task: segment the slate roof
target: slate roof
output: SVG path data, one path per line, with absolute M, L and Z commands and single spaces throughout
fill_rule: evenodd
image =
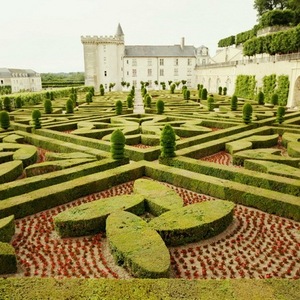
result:
M 180 45 L 160 46 L 152 46 L 137 45 L 133 46 L 125 46 L 125 57 L 195 57 L 196 49 L 194 46 L 185 46 L 184 45 L 183 50 Z
M 121 26 L 119 22 L 117 29 L 116 36 L 124 36 L 124 34 Z
M 12 77 L 12 74 L 24 74 L 28 75 L 25 77 L 33 77 L 37 76 L 37 73 L 34 71 L 30 69 L 23 69 L 5 68 L 0 68 L 0 76 L 3 78 L 8 78 Z

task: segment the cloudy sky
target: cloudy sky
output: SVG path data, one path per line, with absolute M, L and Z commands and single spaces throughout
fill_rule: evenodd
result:
M 148 1 L 134 0 L 18 0 L 8 0 L 1 6 L 0 29 L 0 67 L 15 68 L 29 68 L 41 73 L 48 72 L 75 72 L 84 70 L 83 48 L 79 38 L 83 35 L 114 35 L 119 22 L 124 32 L 126 45 L 168 45 L 179 44 L 181 37 L 185 37 L 186 44 L 198 47 L 202 45 L 209 47 L 211 56 L 215 54 L 219 40 L 226 37 L 252 28 L 257 22 L 256 12 L 253 8 L 254 0 L 152 0 Z

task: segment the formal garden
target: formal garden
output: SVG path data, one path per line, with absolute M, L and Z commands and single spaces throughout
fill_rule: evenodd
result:
M 142 85 L 140 90 L 125 86 L 124 92 L 106 91 L 101 86 L 98 94 L 91 87 L 58 88 L 32 94 L 16 94 L 1 97 L 0 131 L 0 293 L 6 300 L 14 292 L 16 299 L 39 299 L 46 295 L 55 299 L 130 299 L 130 296 L 142 299 L 200 299 L 210 299 L 213 292 L 215 299 L 249 299 L 249 290 L 254 299 L 300 299 L 300 110 L 288 110 L 274 95 L 265 104 L 262 93 L 249 100 L 226 94 L 226 89 L 220 88 L 219 93 L 211 94 L 200 84 L 196 90 L 186 88 L 184 84 L 170 84 L 170 88 L 151 90 Z M 144 113 L 136 112 L 134 101 L 139 98 L 144 102 Z

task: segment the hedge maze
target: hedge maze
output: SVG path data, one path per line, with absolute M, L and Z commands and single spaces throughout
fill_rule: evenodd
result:
M 23 107 L 9 112 L 10 126 L 0 130 L 0 272 L 10 279 L 52 277 L 57 279 L 86 278 L 112 278 L 121 279 L 166 277 L 174 285 L 172 279 L 244 279 L 300 279 L 300 112 L 286 110 L 283 118 L 278 123 L 277 107 L 260 105 L 253 101 L 239 99 L 232 110 L 229 96 L 214 96 L 214 111 L 210 109 L 208 100 L 198 100 L 198 91 L 191 91 L 189 100 L 183 99 L 182 93 L 171 94 L 167 91 L 150 91 L 151 103 L 143 115 L 135 114 L 132 108 L 127 106 L 127 92 L 111 92 L 101 96 L 94 96 L 86 102 L 86 92 L 78 88 L 76 105 L 71 113 L 65 109 L 68 92 L 52 101 L 51 111 L 43 112 L 43 103 L 28 103 Z M 167 123 L 171 125 L 175 133 L 175 157 L 162 156 L 161 133 Z M 245 103 L 251 104 L 253 109 L 251 120 L 244 121 L 243 108 Z M 31 113 L 38 109 L 42 112 L 39 121 L 41 128 L 36 128 Z M 159 100 L 164 102 L 164 112 L 157 112 L 156 104 Z M 117 114 L 115 105 L 120 99 L 122 103 L 122 114 Z M 270 284 L 278 291 L 277 283 L 271 280 Z M 126 140 L 119 142 L 120 133 Z M 290 292 L 299 297 L 292 287 Z M 0 285 L 5 283 L 0 277 Z M 256 283 L 250 286 L 255 290 Z

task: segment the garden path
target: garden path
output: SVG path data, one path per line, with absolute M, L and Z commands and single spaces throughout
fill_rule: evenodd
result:
M 133 113 L 138 114 L 144 114 L 145 112 L 144 105 L 142 97 L 141 92 L 140 90 L 136 90 L 135 92 L 135 96 L 134 105 Z

